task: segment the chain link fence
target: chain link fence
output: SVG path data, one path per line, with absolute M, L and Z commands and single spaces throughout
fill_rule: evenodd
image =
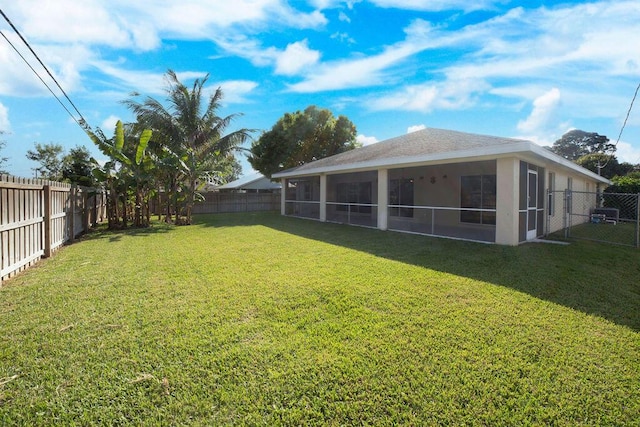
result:
M 566 190 L 548 192 L 547 215 L 547 235 L 552 237 L 584 239 L 636 247 L 640 247 L 640 194 L 618 193 L 598 193 Z

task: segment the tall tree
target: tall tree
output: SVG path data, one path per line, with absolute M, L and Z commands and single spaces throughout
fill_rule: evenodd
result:
M 46 144 L 35 143 L 35 149 L 27 151 L 26 157 L 30 160 L 37 162 L 39 166 L 33 169 L 35 172 L 37 178 L 52 180 L 61 180 L 62 176 L 62 161 L 60 156 L 63 152 L 63 147 L 59 144 L 50 143 Z
M 634 170 L 634 166 L 631 164 L 626 162 L 620 163 L 615 156 L 601 153 L 593 153 L 581 157 L 575 161 L 577 164 L 598 174 L 608 179 L 610 179 L 616 176 L 624 176 Z
M 61 174 L 64 181 L 87 187 L 93 187 L 97 184 L 92 172 L 95 166 L 95 165 L 87 148 L 83 146 L 80 146 L 73 148 L 63 157 L 62 162 Z
M 611 154 L 615 152 L 616 146 L 610 143 L 607 137 L 594 132 L 587 132 L 575 129 L 564 134 L 561 138 L 554 142 L 550 150 L 568 160 L 575 161 L 584 156 L 597 153 L 607 153 Z
M 168 70 L 166 74 L 167 84 L 167 107 L 153 97 L 147 97 L 141 102 L 131 98 L 123 103 L 132 110 L 140 123 L 153 130 L 154 134 L 163 135 L 169 150 L 179 158 L 186 198 L 185 224 L 192 223 L 192 210 L 196 198 L 198 180 L 210 164 L 210 157 L 224 156 L 233 151 L 248 139 L 251 131 L 245 128 L 226 134 L 226 129 L 239 114 L 234 114 L 224 117 L 218 116 L 217 112 L 220 108 L 223 95 L 222 89 L 218 87 L 205 104 L 204 97 L 204 87 L 208 79 L 208 75 L 201 79 L 196 79 L 190 88 L 181 83 L 174 71 Z
M 359 146 L 356 140 L 356 126 L 346 117 L 341 115 L 336 119 L 330 110 L 309 106 L 303 112 L 287 113 L 268 131 L 264 132 L 258 140 L 253 142 L 248 159 L 252 167 L 268 177 L 281 170 L 301 165 L 305 163 L 353 149 Z

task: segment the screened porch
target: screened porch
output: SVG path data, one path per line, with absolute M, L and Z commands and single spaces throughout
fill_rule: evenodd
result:
M 486 161 L 485 162 L 455 163 L 443 165 L 425 166 L 411 168 L 389 169 L 388 174 L 388 213 L 387 228 L 391 230 L 486 242 L 495 242 L 496 230 L 496 161 Z
M 327 175 L 326 221 L 371 227 L 378 227 L 378 171 L 367 171 L 367 172 Z
M 283 188 L 284 206 L 284 211 L 285 215 L 299 217 L 314 219 L 320 219 L 320 176 L 313 176 L 311 177 L 306 177 L 287 179 Z

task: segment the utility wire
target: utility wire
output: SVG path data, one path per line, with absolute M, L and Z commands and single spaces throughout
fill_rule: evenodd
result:
M 67 112 L 79 126 L 83 127 L 83 126 L 67 107 L 54 92 L 51 88 L 43 79 L 39 74 L 26 59 L 22 54 L 13 44 L 1 30 L 0 33 L 3 37 L 26 64 L 34 73 L 43 84 Z
M 636 89 L 633 97 L 628 110 L 626 116 L 619 134 L 615 144 L 616 147 L 620 140 L 621 136 L 626 125 L 629 117 L 632 110 L 633 105 L 636 98 L 640 89 L 640 84 L 639 84 Z
M 613 158 L 615 149 L 616 149 L 622 135 L 623 131 L 626 126 L 629 117 L 640 88 L 640 84 L 638 84 L 635 91 L 622 126 L 618 136 L 611 154 L 603 166 L 598 164 L 598 174 L 600 174 L 600 171 L 605 168 L 612 159 Z
M 44 81 L 40 75 L 30 64 L 18 50 L 1 31 L 0 32 L 5 39 L 47 88 L 80 127 L 86 131 L 91 129 L 87 122 L 76 106 L 59 83 L 28 42 L 22 35 L 5 13 L 0 8 L 0 13 L 30 51 L 50 77 L 76 112 L 81 119 L 79 121 L 62 102 L 59 98 Z

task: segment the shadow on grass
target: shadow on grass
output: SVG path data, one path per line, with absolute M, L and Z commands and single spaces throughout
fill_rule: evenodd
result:
M 592 242 L 579 242 L 566 246 L 544 243 L 530 243 L 515 247 L 468 242 L 356 227 L 281 216 L 270 213 L 201 215 L 197 217 L 198 226 L 215 227 L 226 227 L 260 225 L 290 234 L 368 253 L 380 257 L 506 287 L 589 314 L 602 317 L 640 332 L 640 253 L 637 249 Z
M 80 239 L 85 240 L 107 239 L 110 242 L 120 241 L 125 236 L 140 237 L 144 237 L 157 234 L 168 233 L 174 226 L 169 224 L 158 222 L 156 222 L 149 226 L 140 228 L 130 227 L 118 229 L 108 229 L 106 224 L 99 225 L 80 237 Z

